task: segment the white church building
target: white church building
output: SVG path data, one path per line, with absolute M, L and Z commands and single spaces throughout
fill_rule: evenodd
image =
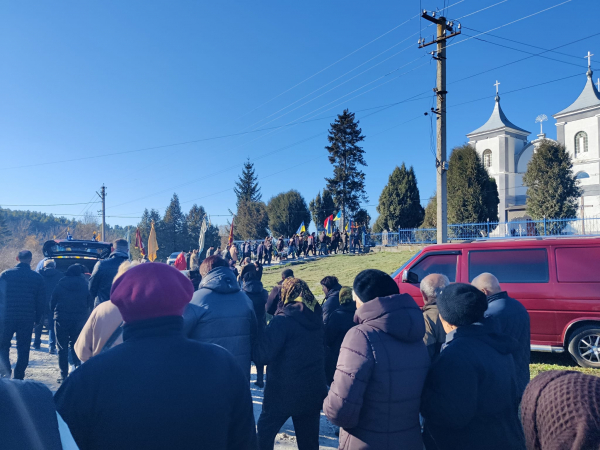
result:
M 529 141 L 530 132 L 512 123 L 505 115 L 500 104 L 500 98 L 497 92 L 493 113 L 484 125 L 467 135 L 470 144 L 476 149 L 489 173 L 497 182 L 500 200 L 499 207 L 499 221 L 506 222 L 528 218 L 526 214 L 526 195 L 527 189 L 522 182 L 528 163 L 537 147 L 546 137 L 541 131 L 537 138 Z M 600 217 L 600 94 L 592 79 L 592 69 L 588 68 L 586 83 L 579 97 L 568 107 L 552 116 L 556 119 L 557 141 L 565 146 L 573 161 L 573 169 L 583 190 L 583 195 L 580 199 L 579 217 Z M 498 82 L 496 86 L 498 92 Z

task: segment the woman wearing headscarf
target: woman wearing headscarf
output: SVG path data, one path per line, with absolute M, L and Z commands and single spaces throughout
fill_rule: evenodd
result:
M 264 288 L 260 279 L 261 273 L 255 264 L 249 263 L 243 267 L 240 276 L 240 282 L 242 289 L 252 302 L 257 321 L 257 329 L 259 333 L 263 332 L 266 326 L 266 304 L 268 297 L 268 293 Z M 264 365 L 255 362 L 257 376 L 255 385 L 261 388 L 264 388 L 263 374 L 264 376 Z
M 321 405 L 327 393 L 324 365 L 322 309 L 305 282 L 299 279 L 291 277 L 283 281 L 281 296 L 283 307 L 273 318 L 259 338 L 254 348 L 254 360 L 267 365 L 267 378 L 261 415 L 258 420 L 257 429 L 260 450 L 273 449 L 275 437 L 288 418 L 292 417 L 299 450 L 315 450 L 319 448 L 319 430 Z
M 340 306 L 329 317 L 324 329 L 325 337 L 325 368 L 327 383 L 329 386 L 333 380 L 342 343 L 347 332 L 355 325 L 354 320 L 354 315 L 356 311 L 356 305 L 352 295 L 352 288 L 345 286 L 340 289 L 339 294 L 339 300 Z

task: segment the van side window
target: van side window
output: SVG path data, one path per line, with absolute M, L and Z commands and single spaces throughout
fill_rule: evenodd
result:
M 575 247 L 573 248 L 556 248 L 555 251 L 557 275 L 558 282 L 568 283 L 581 282 L 596 283 L 600 282 L 600 271 L 597 264 L 600 259 L 600 247 Z
M 452 283 L 456 281 L 457 254 L 433 254 L 433 255 L 427 256 L 410 269 L 410 271 L 418 275 L 419 282 L 428 275 L 434 273 L 443 274 L 447 276 Z
M 476 277 L 482 273 L 488 272 L 496 276 L 500 283 L 547 283 L 549 280 L 549 275 L 548 258 L 546 249 L 511 249 L 507 250 L 493 250 L 469 251 L 469 281 L 471 281 Z

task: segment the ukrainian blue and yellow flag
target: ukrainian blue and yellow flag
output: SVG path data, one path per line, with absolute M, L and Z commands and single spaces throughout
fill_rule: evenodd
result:
M 345 227 L 345 230 L 349 232 L 351 232 L 354 225 L 352 220 L 348 220 L 348 222 Z
M 341 220 L 341 213 L 342 215 L 341 209 L 337 214 L 333 220 L 334 221 Z
M 295 233 L 298 234 L 299 234 L 303 232 L 306 232 L 306 230 L 304 222 L 302 222 L 297 232 Z

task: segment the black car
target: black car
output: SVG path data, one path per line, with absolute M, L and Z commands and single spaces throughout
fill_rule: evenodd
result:
M 111 254 L 112 248 L 112 244 L 108 242 L 102 242 L 87 240 L 68 240 L 51 240 L 44 243 L 43 248 L 43 254 L 46 259 L 53 259 L 56 263 L 56 268 L 62 272 L 66 272 L 69 266 L 78 263 L 84 265 L 87 269 L 86 273 L 91 273 L 97 261 L 106 258 Z

